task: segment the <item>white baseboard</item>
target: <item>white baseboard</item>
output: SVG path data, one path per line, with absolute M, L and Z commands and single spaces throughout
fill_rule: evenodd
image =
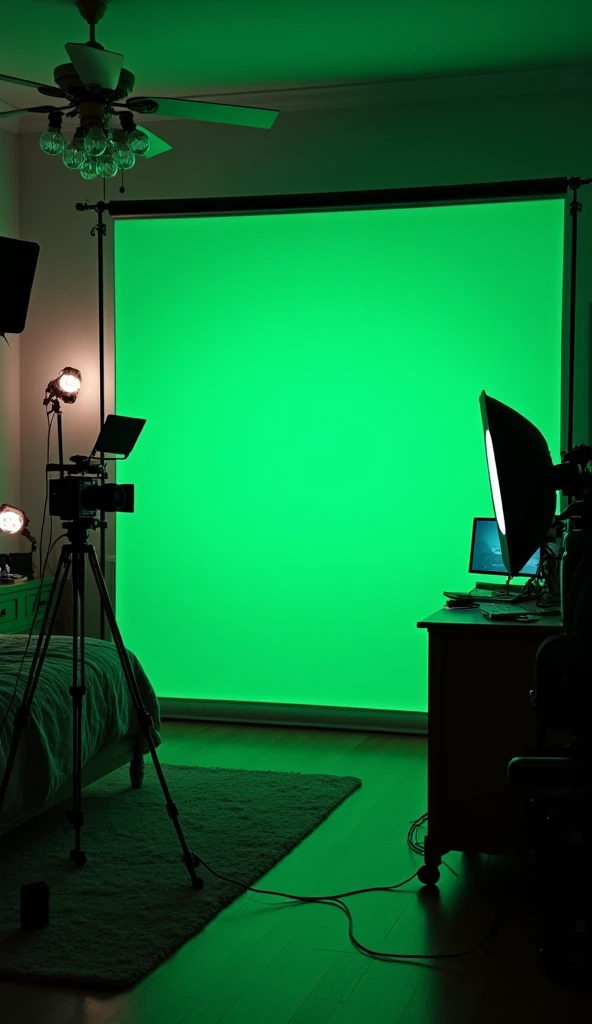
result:
M 427 735 L 428 717 L 427 712 L 414 712 L 289 704 L 172 698 L 159 698 L 162 719 L 175 719 L 284 726 L 315 727 L 333 729 Z

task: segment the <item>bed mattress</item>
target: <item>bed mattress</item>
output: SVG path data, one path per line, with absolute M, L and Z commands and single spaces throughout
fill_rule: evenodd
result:
M 2 812 L 2 824 L 6 826 L 26 814 L 38 811 L 72 774 L 72 699 L 69 691 L 72 684 L 72 638 L 59 636 L 51 639 L 32 705 L 29 723 L 23 731 Z M 82 765 L 118 740 L 139 735 L 137 718 L 114 644 L 91 638 L 85 640 L 86 690 L 83 705 Z M 0 780 L 2 779 L 13 734 L 15 715 L 22 702 L 37 638 L 33 637 L 23 661 L 28 637 L 23 635 L 0 635 Z M 129 652 L 144 704 L 153 719 L 155 746 L 160 744 L 160 714 L 156 694 L 137 659 Z M 20 676 L 15 698 L 10 705 L 20 669 Z M 144 753 L 149 752 L 144 740 Z

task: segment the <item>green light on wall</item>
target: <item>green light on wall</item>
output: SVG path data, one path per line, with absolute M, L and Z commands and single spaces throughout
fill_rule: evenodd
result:
M 467 570 L 473 516 L 493 515 L 477 397 L 484 389 L 535 422 L 558 454 L 560 411 L 560 356 L 564 215 L 562 199 L 415 209 L 118 221 L 115 232 L 117 412 L 148 418 L 142 439 L 126 463 L 126 479 L 136 482 L 136 513 L 117 521 L 117 613 L 126 644 L 140 656 L 159 696 L 425 710 L 427 703 L 427 641 L 415 622 L 443 604 L 442 590 L 470 586 Z M 162 374 L 173 359 L 182 383 L 163 396 Z

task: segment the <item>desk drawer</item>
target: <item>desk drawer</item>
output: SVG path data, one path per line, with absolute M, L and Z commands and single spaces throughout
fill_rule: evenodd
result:
M 37 592 L 26 595 L 25 604 L 25 617 L 28 619 L 33 617 L 38 596 Z M 47 604 L 49 596 L 49 592 L 45 592 L 40 595 L 38 613 L 43 613 Z
M 15 621 L 18 617 L 17 606 L 17 601 L 16 597 L 12 597 L 3 599 L 0 592 L 0 629 L 8 623 Z
M 39 594 L 40 580 L 32 580 L 25 583 L 4 586 L 0 585 L 0 634 L 7 634 L 28 633 L 30 629 L 35 633 L 39 632 L 52 590 L 51 578 L 43 582 L 41 594 Z M 59 634 L 63 633 L 63 625 L 59 608 L 54 626 L 54 632 Z M 39 602 L 37 614 L 34 621 L 34 615 L 37 601 Z

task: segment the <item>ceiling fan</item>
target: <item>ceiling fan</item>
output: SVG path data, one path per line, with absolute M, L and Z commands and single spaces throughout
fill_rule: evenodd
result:
M 272 110 L 166 97 L 128 97 L 135 85 L 134 75 L 123 67 L 123 55 L 105 49 L 95 38 L 96 25 L 100 22 L 108 7 L 107 0 L 76 0 L 76 6 L 90 28 L 90 37 L 87 43 L 66 43 L 65 48 L 71 63 L 59 64 L 54 70 L 55 87 L 0 74 L 0 81 L 36 89 L 42 95 L 67 101 L 64 106 L 42 105 L 0 112 L 0 118 L 31 113 L 48 114 L 49 129 L 39 138 L 42 150 L 49 155 L 61 155 L 66 167 L 78 170 L 87 181 L 97 176 L 114 177 L 118 171 L 130 169 L 138 156 L 153 157 L 172 148 L 166 142 L 144 128 L 140 131 L 135 122 L 135 114 L 158 114 L 171 117 L 259 128 L 271 128 L 279 112 Z M 79 118 L 73 140 L 68 145 L 61 134 L 62 118 Z M 120 128 L 112 129 L 113 117 L 119 118 Z

